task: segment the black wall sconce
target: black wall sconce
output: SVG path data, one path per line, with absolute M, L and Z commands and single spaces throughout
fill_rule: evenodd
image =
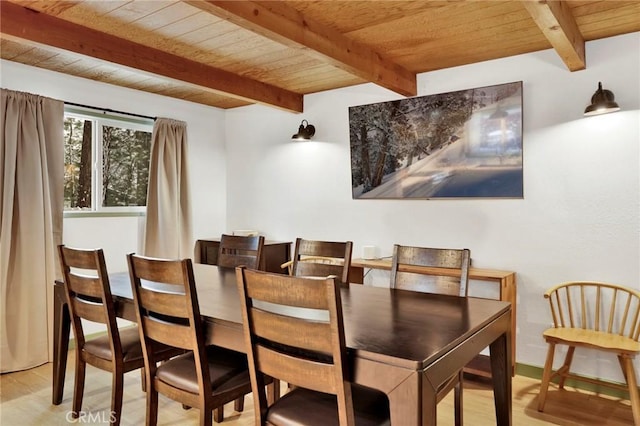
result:
M 590 116 L 603 114 L 613 112 L 620 110 L 619 105 L 615 101 L 614 94 L 610 90 L 602 89 L 602 83 L 599 82 L 597 91 L 593 95 L 591 98 L 591 104 L 585 109 L 584 114 L 586 116 Z
M 313 135 L 314 137 L 315 131 L 315 127 L 307 122 L 307 120 L 302 120 L 297 133 L 292 135 L 292 139 L 297 140 L 310 140 Z

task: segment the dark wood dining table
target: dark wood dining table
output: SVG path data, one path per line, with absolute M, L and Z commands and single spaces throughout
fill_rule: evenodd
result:
M 478 298 L 437 295 L 359 285 L 347 285 L 341 291 L 345 330 L 352 380 L 357 383 L 383 391 L 389 398 L 392 425 L 436 425 L 436 393 L 439 386 L 489 345 L 496 418 L 497 425 L 512 425 L 511 344 L 511 306 L 508 302 Z M 235 270 L 209 265 L 193 264 L 201 315 L 206 325 L 207 343 L 245 352 L 239 297 L 237 291 Z M 69 339 L 70 321 L 62 283 L 56 282 L 55 288 L 53 389 L 52 402 L 57 406 L 62 400 Z M 119 317 L 136 321 L 128 273 L 110 274 L 110 284 Z

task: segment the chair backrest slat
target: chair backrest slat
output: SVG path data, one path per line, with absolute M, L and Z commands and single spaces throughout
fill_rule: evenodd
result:
M 82 297 L 93 299 L 102 299 L 104 292 L 101 279 L 98 277 L 80 274 L 70 271 L 67 284 L 69 289 L 76 294 Z
M 572 298 L 571 294 L 569 292 L 569 288 L 565 288 L 566 292 L 566 302 L 568 306 L 568 311 L 569 323 L 571 327 L 575 327 L 573 307 Z M 558 302 L 558 306 L 561 307 L 560 302 L 560 293 L 557 293 Z M 561 317 L 563 317 L 564 309 L 559 309 L 559 310 Z M 565 323 L 563 319 L 562 324 L 562 326 L 565 326 Z
M 299 255 L 310 255 L 331 258 L 344 259 L 348 242 L 337 242 L 327 241 L 309 240 L 298 238 L 296 241 L 297 250 Z
M 291 277 L 280 274 L 275 276 L 265 274 L 263 275 L 257 275 L 252 278 L 252 283 L 247 292 L 248 297 L 270 303 L 291 306 L 295 306 L 310 309 L 328 309 L 326 303 L 326 296 L 316 288 L 321 284 L 314 285 L 307 288 L 302 287 L 301 284 L 311 282 L 312 279 L 308 277 Z M 272 290 L 275 285 L 282 290 L 276 293 Z M 325 279 L 315 279 L 320 283 Z
M 559 303 L 559 297 L 557 292 L 550 297 L 550 308 L 554 325 L 556 327 L 560 326 L 564 326 L 564 321 L 560 314 L 561 314 L 561 310 L 560 313 L 556 308 L 556 307 Z
M 332 350 L 332 344 L 330 330 L 328 324 L 323 322 L 314 322 L 294 317 L 280 315 L 270 312 L 255 308 L 251 308 L 251 314 L 254 319 L 253 324 L 253 331 L 256 336 L 278 343 L 294 347 L 305 348 L 310 350 L 327 354 L 331 354 Z
M 348 283 L 348 278 L 352 255 L 353 243 L 349 241 L 342 242 L 328 241 L 309 240 L 297 238 L 295 244 L 291 270 L 291 275 L 297 276 L 316 277 L 326 277 L 332 275 L 336 276 L 343 284 Z
M 298 262 L 297 266 L 294 271 L 295 276 L 320 277 L 324 277 L 332 275 L 337 276 L 342 276 L 344 268 L 343 264 L 333 263 L 321 263 L 318 261 L 303 260 L 303 261 Z
M 68 247 L 63 246 L 61 246 L 67 248 L 64 251 L 64 258 L 67 265 L 74 268 L 88 270 L 97 270 L 97 251 L 101 251 L 101 249 L 91 250 L 93 249 L 79 249 Z
M 154 318 L 146 317 L 142 317 L 142 323 L 145 331 L 146 337 L 155 341 L 171 346 L 188 350 L 194 350 L 193 339 L 190 331 L 190 327 L 187 325 L 171 324 Z
M 70 302 L 71 307 L 74 311 L 75 315 L 85 320 L 91 321 L 96 323 L 105 324 L 109 321 L 105 311 L 105 307 L 100 303 L 96 303 L 91 301 L 87 301 L 77 297 L 74 297 Z
M 564 322 L 560 317 L 560 313 L 556 310 L 556 306 L 559 305 L 557 301 L 550 303 L 551 309 L 551 317 L 553 320 L 553 325 L 558 328 L 559 324 L 564 324 Z M 558 295 L 557 293 L 552 295 L 551 296 L 551 297 L 555 297 L 557 299 Z M 559 322 L 562 321 L 562 323 Z
M 636 308 L 632 323 L 633 324 L 631 328 L 633 331 L 632 338 L 637 341 L 640 340 L 640 326 L 639 322 L 640 314 L 640 309 Z
M 182 292 L 184 295 L 184 276 L 185 272 L 181 265 L 175 264 L 171 267 L 167 267 L 164 259 L 144 258 L 148 261 L 142 262 L 137 262 L 135 271 L 138 277 L 146 281 L 172 285 L 176 286 L 176 292 Z
M 153 290 L 144 287 L 140 287 L 139 294 L 141 305 L 149 308 L 153 307 L 153 313 L 174 317 L 188 319 L 190 307 L 186 302 L 184 293 L 169 293 L 158 290 Z M 174 286 L 182 290 L 184 289 L 176 285 Z
M 611 333 L 614 327 L 614 321 L 618 296 L 618 290 L 616 289 L 610 303 L 609 312 L 608 322 L 605 330 L 609 333 Z M 626 314 L 623 310 L 622 318 L 623 323 L 626 319 Z M 625 327 L 621 324 L 622 328 Z
M 333 365 L 316 361 L 305 360 L 297 357 L 283 355 L 279 352 L 264 346 L 257 346 L 254 352 L 255 361 L 260 371 L 268 376 L 277 378 L 288 383 L 297 384 L 303 383 L 308 384 L 304 387 L 317 391 L 332 394 L 336 394 L 338 385 Z
M 221 237 L 217 262 L 218 266 L 227 267 L 247 266 L 252 269 L 260 269 L 262 266 L 262 261 L 264 242 L 264 236 L 240 236 L 223 234 Z
M 596 291 L 596 303 L 595 310 L 596 308 L 595 319 L 595 330 L 600 331 L 601 322 L 603 319 L 602 309 L 601 308 L 603 303 L 601 295 L 601 290 L 602 290 L 599 286 Z M 616 296 L 616 292 L 614 290 L 612 298 L 612 303 Z
M 640 336 L 640 303 L 638 303 L 635 307 L 635 309 L 631 309 L 633 312 L 630 329 L 631 329 L 632 338 L 635 340 L 639 340 Z M 630 296 L 629 295 L 630 299 L 632 298 L 631 294 Z
M 555 327 L 578 328 L 615 334 L 628 337 L 636 341 L 640 339 L 640 292 L 623 286 L 607 283 L 587 281 L 574 281 L 560 284 L 548 290 L 544 295 L 549 301 Z M 565 322 L 565 317 L 569 318 L 569 322 Z M 577 321 L 572 320 L 575 316 Z
M 391 288 L 410 290 L 430 293 L 447 294 L 462 296 L 468 296 L 468 279 L 470 263 L 470 251 L 466 249 L 446 249 L 404 246 L 395 244 L 393 253 L 391 275 Z M 418 267 L 428 267 L 428 273 L 420 272 Z
M 627 320 L 630 314 L 631 298 L 632 297 L 628 294 L 626 298 L 626 304 L 625 302 L 624 312 L 622 316 L 622 321 L 621 326 L 620 328 L 624 330 L 626 328 L 627 324 Z M 613 328 L 613 317 L 612 315 L 610 322 L 609 332 L 612 332 Z M 632 330 L 631 332 L 632 334 L 636 331 Z

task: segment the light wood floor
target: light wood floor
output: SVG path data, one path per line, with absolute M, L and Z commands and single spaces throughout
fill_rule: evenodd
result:
M 604 426 L 633 425 L 630 402 L 596 395 L 571 388 L 561 391 L 554 384 L 550 389 L 544 414 L 536 410 L 539 380 L 516 375 L 513 381 L 513 422 L 514 426 L 557 425 Z M 52 369 L 50 363 L 30 370 L 0 375 L 0 426 L 47 425 L 68 425 L 67 416 L 70 410 L 73 391 L 73 352 L 70 352 L 63 401 L 60 406 L 51 405 L 51 385 Z M 83 424 L 107 424 L 110 407 L 111 383 L 110 374 L 88 366 L 83 411 L 90 413 Z M 494 425 L 493 394 L 485 378 L 474 381 L 465 380 L 464 401 L 465 424 L 469 426 Z M 145 396 L 140 387 L 140 372 L 131 372 L 126 374 L 122 425 L 143 425 L 145 418 Z M 159 425 L 198 425 L 198 410 L 183 410 L 180 404 L 160 396 Z M 253 403 L 250 396 L 245 401 L 244 413 L 233 412 L 233 404 L 226 405 L 224 426 L 253 426 Z M 453 425 L 453 397 L 452 393 L 438 405 L 438 425 Z

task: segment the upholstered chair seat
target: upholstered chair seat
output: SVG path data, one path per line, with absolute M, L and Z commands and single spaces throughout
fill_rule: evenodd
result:
M 280 426 L 297 426 L 301 425 L 314 426 L 322 426 L 339 425 L 336 396 L 329 394 L 313 391 L 302 388 L 297 388 L 290 391 L 269 407 L 266 419 L 269 424 Z M 379 391 L 354 384 L 351 385 L 354 411 L 357 426 L 374 426 L 389 425 L 389 409 L 388 400 L 385 394 Z
M 144 365 L 143 358 L 142 349 L 139 338 L 139 333 L 137 327 L 133 328 L 120 329 L 120 337 L 122 348 L 122 355 L 125 362 L 136 360 L 136 359 L 140 361 L 140 366 Z M 108 335 L 104 335 L 85 342 L 84 349 L 87 352 L 97 357 L 107 360 L 112 359 L 112 354 L 110 340 Z
M 139 337 L 139 332 L 137 327 L 128 327 L 120 330 L 120 337 L 122 349 L 123 362 L 133 362 L 138 361 L 141 368 L 144 364 L 142 349 Z M 110 340 L 108 335 L 104 335 L 85 342 L 84 351 L 102 359 L 111 360 L 112 356 Z M 180 349 L 156 343 L 156 352 L 160 359 L 167 359 L 179 353 Z
M 250 382 L 246 355 L 223 348 L 212 346 L 206 348 L 212 394 L 227 392 L 236 387 L 241 388 Z M 157 368 L 156 375 L 157 379 L 173 387 L 195 394 L 199 393 L 199 387 L 193 351 L 164 363 Z

